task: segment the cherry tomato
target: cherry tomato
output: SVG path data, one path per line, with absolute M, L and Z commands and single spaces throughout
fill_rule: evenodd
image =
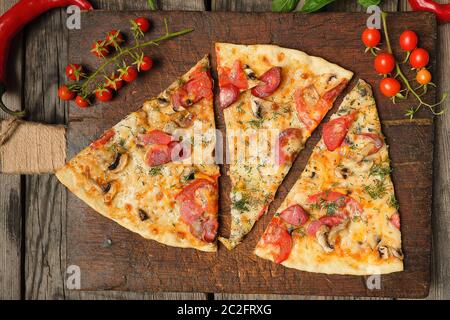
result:
M 366 28 L 363 32 L 361 38 L 366 47 L 373 48 L 377 46 L 380 42 L 381 38 L 381 34 L 379 30 L 377 29 L 370 28 Z
M 139 17 L 141 18 L 136 18 L 134 21 L 142 32 L 144 33 L 148 31 L 150 27 L 150 23 L 149 20 L 143 17 Z
M 399 81 L 394 78 L 385 78 L 381 80 L 380 85 L 380 89 L 383 94 L 387 97 L 392 97 L 396 95 L 400 91 L 401 87 Z
M 393 55 L 388 53 L 381 53 L 376 56 L 376 57 L 374 61 L 374 67 L 378 74 L 387 74 L 393 71 L 393 70 L 395 66 L 395 59 Z
M 430 72 L 426 69 L 423 69 L 419 71 L 416 76 L 416 80 L 419 84 L 424 85 L 428 84 L 431 81 L 432 77 Z
M 119 77 L 115 76 L 115 77 L 108 79 L 105 84 L 105 88 L 112 89 L 110 90 L 118 91 L 123 87 L 124 83 L 124 81 Z
M 427 66 L 429 62 L 429 54 L 425 49 L 421 48 L 415 48 L 411 53 L 409 60 L 410 63 L 413 68 L 419 69 Z
M 106 43 L 109 44 L 113 44 L 114 42 L 119 45 L 123 43 L 125 41 L 123 36 L 121 32 L 115 29 L 114 29 L 107 33 L 106 39 Z
M 62 85 L 58 90 L 58 95 L 61 100 L 66 101 L 74 99 L 76 94 L 72 91 L 65 85 Z
M 96 89 L 95 94 L 97 99 L 102 102 L 106 102 L 111 100 L 113 96 L 112 91 L 111 89 L 107 88 L 102 88 L 97 90 Z
M 78 95 L 75 100 L 76 104 L 81 108 L 87 108 L 90 104 L 89 100 L 83 97 Z
M 150 70 L 153 66 L 153 60 L 149 57 L 148 56 L 144 56 L 142 62 L 139 64 L 138 69 L 140 71 L 146 71 Z
M 417 46 L 418 41 L 418 37 L 416 33 L 415 32 L 410 30 L 405 30 L 400 36 L 399 40 L 401 48 L 406 51 L 410 51 L 414 50 Z
M 79 81 L 80 79 L 83 75 L 83 70 L 81 65 L 77 64 L 69 64 L 66 68 L 66 74 L 67 78 L 73 81 Z
M 134 81 L 137 77 L 138 76 L 138 72 L 135 67 L 129 66 L 123 71 L 122 78 L 123 80 L 129 83 Z
M 109 54 L 109 50 L 107 46 L 105 41 L 98 40 L 93 44 L 91 48 L 91 52 L 96 56 L 102 58 L 103 58 Z

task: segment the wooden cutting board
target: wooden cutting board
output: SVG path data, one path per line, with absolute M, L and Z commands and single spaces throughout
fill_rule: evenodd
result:
M 72 157 L 106 129 L 118 122 L 127 114 L 139 108 L 145 100 L 157 94 L 196 63 L 205 54 L 210 54 L 215 68 L 214 43 L 219 41 L 245 44 L 270 43 L 301 50 L 324 58 L 355 72 L 349 91 L 359 77 L 373 85 L 392 161 L 393 177 L 401 213 L 405 271 L 379 277 L 379 288 L 367 288 L 367 277 L 328 275 L 300 272 L 257 258 L 252 252 L 265 227 L 304 167 L 313 147 L 320 137 L 321 127 L 314 133 L 299 156 L 277 194 L 268 214 L 258 222 L 243 244 L 230 252 L 221 246 L 216 254 L 203 253 L 194 250 L 173 248 L 144 239 L 96 213 L 72 194 L 68 192 L 67 262 L 81 267 L 81 289 L 136 291 L 258 293 L 408 297 L 413 298 L 424 297 L 428 294 L 430 277 L 433 140 L 433 119 L 425 110 L 418 113 L 414 121 L 406 120 L 403 111 L 415 101 L 410 100 L 394 105 L 380 94 L 378 88 L 379 78 L 373 70 L 373 56 L 365 54 L 360 35 L 365 26 L 367 15 L 358 13 L 289 14 L 212 12 L 120 12 L 95 11 L 82 14 L 82 29 L 70 32 L 69 59 L 70 63 L 80 63 L 91 69 L 100 62 L 88 52 L 95 39 L 103 39 L 106 32 L 114 28 L 128 32 L 130 18 L 149 15 L 153 24 L 149 39 L 164 33 L 163 18 L 167 18 L 172 32 L 191 26 L 197 31 L 146 50 L 157 62 L 155 68 L 121 91 L 111 103 L 99 105 L 83 110 L 71 103 L 69 112 L 68 153 Z M 410 28 L 418 32 L 421 46 L 429 50 L 432 58 L 431 66 L 435 65 L 436 24 L 433 15 L 422 13 L 394 13 L 387 19 L 395 52 L 401 53 L 396 41 L 403 30 Z M 226 174 L 226 168 L 222 168 L 220 210 L 221 234 L 228 235 L 230 182 Z M 216 109 L 217 128 L 224 129 L 223 115 Z M 435 94 L 432 90 L 427 96 L 430 102 L 436 100 Z M 343 94 L 335 104 L 335 110 L 342 99 Z

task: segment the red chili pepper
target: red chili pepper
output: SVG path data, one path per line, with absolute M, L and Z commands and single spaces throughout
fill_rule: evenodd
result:
M 23 117 L 26 113 L 23 111 L 13 111 L 7 108 L 3 103 L 1 99 L 6 90 L 6 67 L 10 44 L 15 35 L 27 24 L 40 15 L 51 9 L 59 7 L 64 7 L 72 5 L 76 5 L 82 10 L 92 10 L 93 8 L 91 4 L 86 0 L 21 0 L 0 17 L 0 109 L 14 116 Z
M 441 4 L 435 1 L 431 0 L 408 0 L 411 7 L 414 11 L 423 11 L 430 12 L 435 14 L 439 22 L 445 23 L 446 22 L 450 21 L 450 3 L 448 4 Z

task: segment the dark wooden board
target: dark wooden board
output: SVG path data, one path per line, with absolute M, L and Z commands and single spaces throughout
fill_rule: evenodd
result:
M 359 34 L 365 25 L 366 15 L 357 13 L 290 14 L 203 12 L 116 12 L 98 11 L 82 14 L 82 29 L 69 33 L 69 62 L 81 63 L 92 68 L 100 62 L 88 52 L 93 40 L 103 38 L 105 32 L 112 28 L 128 30 L 128 19 L 142 15 L 151 16 L 154 27 L 148 38 L 164 33 L 163 17 L 167 18 L 172 31 L 193 26 L 197 31 L 146 50 L 158 62 L 153 70 L 125 88 L 112 103 L 83 110 L 71 105 L 69 113 L 68 147 L 70 156 L 74 155 L 105 130 L 119 121 L 127 114 L 139 108 L 146 99 L 154 96 L 187 70 L 206 53 L 210 54 L 215 68 L 214 43 L 220 41 L 249 44 L 256 43 L 271 43 L 320 56 L 355 72 L 355 76 L 348 89 L 361 77 L 374 86 L 384 132 L 390 145 L 394 183 L 401 208 L 403 245 L 405 256 L 405 272 L 381 276 L 381 289 L 369 290 L 366 286 L 366 277 L 327 275 L 309 273 L 288 269 L 258 258 L 252 254 L 254 246 L 274 212 L 302 171 L 313 147 L 320 137 L 320 128 L 312 136 L 280 188 L 268 214 L 259 221 L 244 243 L 231 252 L 220 246 L 216 254 L 201 253 L 194 250 L 168 247 L 141 238 L 94 212 L 72 194 L 68 194 L 67 249 L 67 263 L 80 266 L 82 274 L 82 290 L 107 290 L 254 293 L 411 297 L 424 297 L 428 294 L 430 277 L 431 231 L 430 225 L 432 192 L 433 119 L 425 110 L 417 114 L 415 121 L 405 120 L 404 109 L 414 101 L 407 101 L 394 105 L 380 94 L 377 88 L 379 79 L 372 68 L 373 58 L 368 54 L 364 56 Z M 435 64 L 436 23 L 431 15 L 423 13 L 393 13 L 388 20 L 395 51 L 400 52 L 395 40 L 404 29 L 414 27 L 421 39 L 421 46 L 429 50 Z M 220 209 L 222 234 L 228 234 L 229 214 L 229 179 L 225 176 L 226 168 L 222 168 Z M 216 122 L 220 130 L 224 128 L 222 114 L 216 110 Z M 432 101 L 436 98 L 432 90 L 427 97 Z

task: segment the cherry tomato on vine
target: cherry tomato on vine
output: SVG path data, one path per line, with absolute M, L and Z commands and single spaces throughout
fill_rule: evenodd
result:
M 123 87 L 124 83 L 124 81 L 119 77 L 116 76 L 112 78 L 107 80 L 105 84 L 105 87 L 112 90 L 117 91 L 118 91 Z
M 363 32 L 361 38 L 366 47 L 373 48 L 377 46 L 380 42 L 381 38 L 381 34 L 379 30 L 377 29 L 370 28 L 366 28 Z
M 84 76 L 82 66 L 78 64 L 69 64 L 66 68 L 66 74 L 67 78 L 73 81 L 78 81 Z
M 99 40 L 95 42 L 94 43 L 91 48 L 91 52 L 96 56 L 102 58 L 110 54 L 107 44 L 106 46 L 106 41 L 103 41 Z
M 63 85 L 59 87 L 58 92 L 58 96 L 61 100 L 66 101 L 68 101 L 74 99 L 76 94 L 72 91 L 65 85 Z
M 129 66 L 122 72 L 122 79 L 127 82 L 129 83 L 134 81 L 137 77 L 138 76 L 138 72 L 135 67 Z
M 395 66 L 395 59 L 393 55 L 389 53 L 381 53 L 376 56 L 376 57 L 374 61 L 374 67 L 378 74 L 387 74 L 393 71 L 393 70 Z
M 415 48 L 411 53 L 409 59 L 410 64 L 413 68 L 418 69 L 422 68 L 427 66 L 429 62 L 429 54 L 426 49 L 420 48 Z
M 113 44 L 115 43 L 119 45 L 123 43 L 125 41 L 123 36 L 121 32 L 115 29 L 114 29 L 107 33 L 106 39 L 106 43 L 109 44 Z
M 394 78 L 389 78 L 389 77 L 381 80 L 380 85 L 380 89 L 381 93 L 387 97 L 393 97 L 399 93 L 401 88 L 400 82 Z
M 419 71 L 416 76 L 416 80 L 419 84 L 423 85 L 427 85 L 431 81 L 432 77 L 430 72 L 426 69 L 423 69 Z
M 418 38 L 417 34 L 413 31 L 409 30 L 406 30 L 400 35 L 399 42 L 402 49 L 406 51 L 410 51 L 414 50 L 417 46 L 418 42 Z
M 142 60 L 138 66 L 138 70 L 141 71 L 146 71 L 150 70 L 153 66 L 153 61 L 150 57 L 146 56 L 144 56 Z
M 100 101 L 102 102 L 106 102 L 111 100 L 113 96 L 112 90 L 108 88 L 100 88 L 95 91 L 96 98 Z
M 83 97 L 79 95 L 78 95 L 75 100 L 75 103 L 81 108 L 85 108 L 89 107 L 90 103 L 88 99 Z
M 150 28 L 150 23 L 148 19 L 143 17 L 138 17 L 140 18 L 136 18 L 134 21 L 143 33 L 147 32 Z

